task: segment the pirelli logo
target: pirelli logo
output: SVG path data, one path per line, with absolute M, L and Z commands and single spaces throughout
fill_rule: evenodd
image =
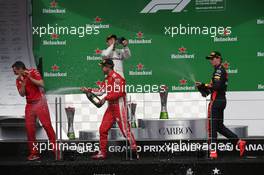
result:
M 161 10 L 171 10 L 173 12 L 180 12 L 189 4 L 191 0 L 151 0 L 151 2 L 139 13 L 155 13 Z

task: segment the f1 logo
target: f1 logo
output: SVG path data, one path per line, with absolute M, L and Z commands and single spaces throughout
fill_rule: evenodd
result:
M 172 12 L 180 12 L 189 4 L 191 0 L 153 0 L 139 13 L 155 13 L 159 11 L 160 10 L 172 10 Z

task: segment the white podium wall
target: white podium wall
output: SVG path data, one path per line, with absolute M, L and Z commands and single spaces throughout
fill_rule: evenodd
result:
M 225 114 L 225 124 L 230 125 L 248 125 L 249 136 L 264 136 L 264 130 L 264 92 L 229 92 L 227 95 L 228 102 Z M 71 106 L 76 108 L 74 123 L 75 135 L 76 133 L 77 138 L 80 130 L 98 130 L 103 115 L 107 106 L 106 104 L 102 107 L 98 109 L 92 104 L 88 100 L 84 94 L 75 94 L 73 95 L 66 95 L 62 96 L 63 123 L 63 129 L 66 133 L 67 125 L 67 121 L 64 109 L 66 107 Z M 205 98 L 202 98 L 198 92 L 185 93 L 169 93 L 168 100 L 168 112 L 170 118 L 191 118 L 195 117 L 200 118 L 207 118 L 207 107 L 208 103 Z M 136 114 L 137 119 L 155 118 L 159 118 L 160 110 L 160 98 L 158 93 L 153 93 L 137 94 L 133 93 L 127 95 L 128 101 L 131 97 L 131 101 L 137 103 Z M 50 106 L 53 121 L 55 121 L 54 114 L 55 109 L 54 106 L 54 95 L 47 95 L 48 99 Z

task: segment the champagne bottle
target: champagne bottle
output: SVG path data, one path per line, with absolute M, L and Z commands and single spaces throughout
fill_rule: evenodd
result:
M 93 93 L 91 92 L 87 92 L 86 95 L 89 100 L 98 108 L 99 108 L 103 105 L 99 102 L 101 101 L 100 98 Z

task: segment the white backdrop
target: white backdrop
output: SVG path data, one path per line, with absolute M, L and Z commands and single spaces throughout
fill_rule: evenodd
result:
M 228 102 L 227 103 L 227 107 L 225 111 L 225 124 L 230 125 L 244 125 L 248 126 L 249 132 L 249 136 L 264 136 L 264 92 L 228 92 L 227 95 Z M 77 135 L 79 130 L 97 130 L 99 126 L 106 107 L 106 105 L 99 109 L 89 102 L 85 95 L 78 94 L 80 95 L 67 95 L 63 96 L 63 107 L 72 106 L 76 108 L 74 127 Z M 169 93 L 168 100 L 168 110 L 170 118 L 187 118 L 192 117 L 203 118 L 207 118 L 207 105 L 208 103 L 205 98 L 202 98 L 198 92 L 186 93 Z M 136 114 L 136 118 L 159 118 L 160 108 L 160 103 L 159 94 L 147 93 L 149 94 L 128 94 L 128 98 L 137 103 Z M 48 95 L 49 102 L 54 103 L 54 95 Z M 66 119 L 64 109 L 63 111 L 64 129 L 66 129 Z M 51 106 L 51 111 L 54 111 L 53 103 Z

